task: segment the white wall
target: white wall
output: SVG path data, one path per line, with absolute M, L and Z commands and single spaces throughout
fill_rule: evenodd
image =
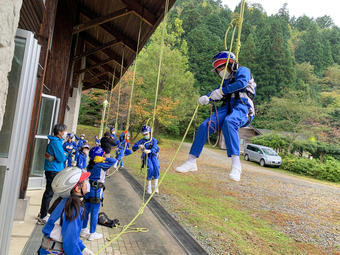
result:
M 0 131 L 2 126 L 6 103 L 7 94 L 8 90 L 8 80 L 7 76 L 11 69 L 12 61 L 14 53 L 14 45 L 15 47 L 14 39 L 15 35 L 18 25 L 20 15 L 20 11 L 22 3 L 22 0 L 1 0 L 0 3 Z

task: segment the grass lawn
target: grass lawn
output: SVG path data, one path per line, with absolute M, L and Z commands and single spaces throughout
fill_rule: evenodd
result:
M 233 254 L 323 254 L 319 249 L 309 245 L 297 242 L 285 234 L 281 233 L 276 227 L 266 220 L 253 216 L 251 211 L 246 210 L 239 205 L 233 196 L 223 193 L 217 193 L 212 183 L 196 174 L 192 175 L 182 175 L 178 174 L 173 171 L 169 171 L 161 187 L 160 191 L 170 197 L 170 208 L 178 217 L 183 224 L 198 234 L 197 238 L 214 240 L 212 243 L 218 244 L 219 248 L 216 252 L 219 254 L 227 254 L 227 251 Z M 165 159 L 169 162 L 173 154 L 175 149 L 178 145 L 177 141 L 163 139 L 160 145 L 161 151 L 161 159 Z M 137 178 L 142 182 L 144 181 L 139 174 L 140 162 L 140 154 L 136 153 L 131 156 L 124 159 L 126 165 Z M 161 170 L 165 168 L 168 164 L 161 164 Z M 199 233 L 205 233 L 200 236 Z
M 254 215 L 253 212 L 242 207 L 234 195 L 226 192 L 216 192 L 216 185 L 221 185 L 218 183 L 213 183 L 205 178 L 199 170 L 196 174 L 181 175 L 176 173 L 170 169 L 159 191 L 167 197 L 165 208 L 175 214 L 178 220 L 195 234 L 196 238 L 201 240 L 201 242 L 216 248 L 210 250 L 215 254 L 324 254 L 322 251 L 314 246 L 296 241 L 287 235 L 279 231 L 278 227 L 267 220 Z M 179 143 L 178 141 L 171 140 L 162 136 L 159 144 L 161 151 L 160 157 L 161 169 L 161 175 L 163 170 L 167 167 Z M 133 153 L 131 156 L 124 158 L 125 165 L 129 168 L 131 173 L 143 184 L 143 177 L 139 174 L 140 164 L 140 153 Z M 79 125 L 78 128 L 78 134 L 85 133 L 91 145 L 94 145 L 94 136 L 99 134 L 99 128 Z M 275 169 L 269 169 L 269 171 L 278 171 L 283 173 L 287 173 L 287 171 Z M 320 181 L 305 177 L 309 180 L 320 182 Z M 159 199 L 164 204 L 164 200 Z M 221 154 L 226 152 L 220 151 Z M 287 174 L 296 175 L 291 173 Z

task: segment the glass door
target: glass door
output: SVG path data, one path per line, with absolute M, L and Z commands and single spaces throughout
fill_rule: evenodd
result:
M 45 180 L 44 175 L 44 163 L 45 159 L 44 155 L 48 144 L 48 135 L 52 134 L 52 130 L 55 123 L 56 124 L 59 111 L 59 104 L 60 100 L 54 96 L 42 94 L 42 100 L 40 109 L 40 113 L 38 122 L 37 133 L 35 137 L 35 143 L 32 163 L 31 168 L 31 173 L 28 185 L 28 189 L 41 189 L 44 184 Z
M 10 236 L 16 207 L 26 151 L 32 111 L 37 78 L 37 71 L 40 52 L 40 48 L 32 32 L 18 29 L 16 34 L 15 41 L 14 58 L 13 56 L 11 71 L 8 75 L 9 86 L 8 87 L 8 94 L 6 100 L 5 113 L 3 121 L 3 125 L 0 131 L 0 227 L 1 231 L 0 240 L 1 254 L 7 254 L 10 240 Z

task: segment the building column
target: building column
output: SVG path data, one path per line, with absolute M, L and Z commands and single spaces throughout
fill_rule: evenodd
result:
M 0 3 L 0 61 L 0 131 L 2 126 L 5 109 L 8 90 L 8 80 L 7 76 L 11 69 L 14 52 L 14 47 L 15 45 L 14 40 L 19 21 L 21 5 L 22 5 L 22 0 L 1 0 Z

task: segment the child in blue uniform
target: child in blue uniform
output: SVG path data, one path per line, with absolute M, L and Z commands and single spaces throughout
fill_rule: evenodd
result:
M 87 143 L 87 141 L 85 139 L 85 134 L 81 134 L 79 138 L 76 134 L 75 137 L 78 140 L 76 153 L 75 155 L 75 159 L 76 161 L 79 154 L 79 152 L 83 144 Z
M 153 137 L 150 141 L 151 132 L 151 128 L 148 126 L 143 126 L 142 129 L 143 138 L 138 141 L 133 145 L 132 150 L 136 152 L 139 148 L 143 152 L 141 157 L 144 165 L 146 164 L 148 173 L 147 176 L 148 183 L 147 188 L 147 193 L 150 194 L 152 193 L 151 182 L 153 178 L 154 180 L 154 188 L 156 193 L 159 193 L 158 187 L 159 169 L 159 163 L 158 158 L 159 148 L 157 144 L 159 142 L 154 138 Z
M 90 148 L 91 147 L 87 144 L 83 144 L 83 145 L 80 151 L 76 161 L 77 163 L 77 167 L 81 169 L 82 171 L 86 172 L 87 164 L 87 159 Z
M 119 137 L 119 144 L 117 145 L 116 152 L 116 156 L 117 162 L 114 167 L 119 167 L 119 166 L 123 167 L 123 160 L 122 160 L 124 156 L 127 156 L 132 154 L 132 151 L 128 148 L 130 148 L 130 144 L 129 141 L 130 136 L 128 131 L 123 131 Z
M 64 168 L 65 166 L 69 167 L 72 166 L 72 161 L 73 151 L 76 151 L 77 149 L 77 145 L 75 141 L 73 141 L 74 134 L 68 133 L 67 136 L 67 141 L 66 141 L 63 143 L 63 147 L 65 151 L 68 155 L 67 156 L 67 165 L 65 160 L 65 162 Z
M 118 140 L 116 134 L 115 129 L 116 128 L 112 127 L 110 129 L 110 135 L 113 140 L 113 141 L 117 142 Z
M 85 199 L 85 207 L 86 211 L 85 213 L 85 217 L 82 224 L 82 229 L 80 235 L 85 238 L 91 241 L 93 240 L 102 238 L 102 234 L 96 232 L 96 229 L 100 207 L 103 197 L 103 191 L 106 173 L 106 172 L 116 161 L 116 159 L 103 157 L 105 152 L 101 147 L 97 146 L 90 150 L 89 155 L 90 161 L 87 170 L 91 173 L 90 180 L 90 186 L 91 184 L 90 192 L 86 194 Z M 89 214 L 91 214 L 90 229 L 87 228 L 89 218 Z
M 52 187 L 55 194 L 59 196 L 59 197 L 50 209 L 54 208 L 48 221 L 42 230 L 43 234 L 42 244 L 38 252 L 39 255 L 50 254 L 58 254 L 87 255 L 94 255 L 94 253 L 85 246 L 80 238 L 80 234 L 82 223 L 82 219 L 84 215 L 84 210 L 82 199 L 84 195 L 88 192 L 89 187 L 88 178 L 91 173 L 83 173 L 78 167 L 71 167 L 65 169 L 56 175 L 52 183 Z
M 199 103 L 203 105 L 209 104 L 210 101 L 223 101 L 223 105 L 218 110 L 218 114 L 214 114 L 203 122 L 198 129 L 196 136 L 191 148 L 188 160 L 180 166 L 175 171 L 183 173 L 191 171 L 197 171 L 197 167 L 196 160 L 200 155 L 207 140 L 208 136 L 215 132 L 216 129 L 208 123 L 217 123 L 217 126 L 221 127 L 225 140 L 227 150 L 227 154 L 231 159 L 232 163 L 229 178 L 235 181 L 240 181 L 242 169 L 240 159 L 239 136 L 238 132 L 241 127 L 249 126 L 255 115 L 254 99 L 255 95 L 256 85 L 250 71 L 247 67 L 241 66 L 236 62 L 236 57 L 232 52 L 222 51 L 213 57 L 213 71 L 220 76 L 223 80 L 222 88 L 218 88 L 199 98 Z

